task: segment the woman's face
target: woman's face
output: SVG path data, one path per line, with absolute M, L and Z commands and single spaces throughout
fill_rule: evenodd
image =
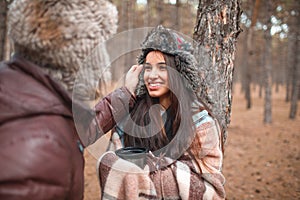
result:
M 167 66 L 163 55 L 164 54 L 159 51 L 152 51 L 147 54 L 146 59 L 144 66 L 144 81 L 149 94 L 152 97 L 158 97 L 160 101 L 160 103 L 163 107 L 168 108 L 170 104 L 169 93 L 170 95 L 169 84 Z

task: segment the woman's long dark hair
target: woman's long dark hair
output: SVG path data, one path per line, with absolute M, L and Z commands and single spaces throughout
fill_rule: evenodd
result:
M 168 139 L 163 120 L 161 116 L 160 109 L 149 109 L 154 105 L 159 103 L 159 98 L 153 98 L 147 93 L 137 99 L 137 104 L 131 112 L 131 117 L 134 123 L 124 123 L 124 129 L 125 133 L 124 138 L 124 146 L 133 146 L 144 147 L 154 152 L 161 152 L 162 148 L 164 153 L 173 158 L 179 155 L 189 147 L 194 137 L 195 133 L 192 121 L 191 105 L 195 97 L 193 91 L 189 90 L 184 84 L 180 75 L 175 68 L 175 60 L 173 55 L 163 54 L 168 68 L 168 72 L 170 91 L 171 104 L 169 108 L 167 119 L 172 121 L 171 135 L 172 140 Z M 151 137 L 144 137 L 149 135 Z

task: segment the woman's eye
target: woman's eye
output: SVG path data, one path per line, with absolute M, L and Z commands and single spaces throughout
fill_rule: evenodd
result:
M 149 65 L 144 65 L 144 70 L 147 71 L 151 70 L 153 68 Z
M 165 65 L 161 65 L 160 67 L 159 65 L 160 70 L 167 70 L 167 66 Z

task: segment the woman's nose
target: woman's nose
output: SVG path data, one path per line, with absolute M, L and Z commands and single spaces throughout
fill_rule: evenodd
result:
M 158 78 L 158 74 L 157 70 L 154 69 L 154 71 L 153 69 L 149 75 L 149 78 Z

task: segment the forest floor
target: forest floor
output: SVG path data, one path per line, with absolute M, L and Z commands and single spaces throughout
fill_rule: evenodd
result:
M 252 109 L 246 110 L 246 102 L 241 94 L 238 94 L 239 89 L 235 88 L 233 96 L 232 114 L 231 121 L 228 131 L 228 136 L 225 148 L 225 153 L 223 171 L 226 181 L 225 187 L 228 200 L 246 200 L 250 199 L 263 200 L 269 199 L 280 200 L 295 200 L 300 198 L 300 110 L 298 103 L 298 113 L 296 119 L 292 120 L 288 118 L 289 114 L 290 104 L 285 102 L 285 92 L 283 88 L 280 88 L 278 93 L 273 90 L 272 97 L 272 124 L 266 126 L 263 122 L 264 104 L 264 100 L 258 96 L 256 91 L 252 90 Z M 106 147 L 105 144 L 108 138 L 104 136 L 96 147 L 89 148 L 85 153 L 86 164 L 85 171 L 85 200 L 90 200 L 99 199 L 100 195 L 98 180 L 96 174 L 96 157 L 99 157 Z M 100 154 L 94 154 L 95 150 L 92 148 L 101 148 Z

